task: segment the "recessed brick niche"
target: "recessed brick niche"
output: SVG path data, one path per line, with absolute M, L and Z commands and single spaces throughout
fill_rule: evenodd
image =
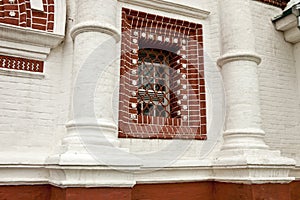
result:
M 181 20 L 161 16 L 129 9 L 123 7 L 122 12 L 122 42 L 120 74 L 119 131 L 119 137 L 123 138 L 166 139 L 206 139 L 206 103 L 203 54 L 203 46 L 202 25 Z

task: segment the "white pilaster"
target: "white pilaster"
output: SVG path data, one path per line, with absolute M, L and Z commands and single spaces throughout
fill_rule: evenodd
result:
M 109 166 L 127 168 L 139 166 L 137 159 L 131 156 L 123 150 L 118 148 L 117 132 L 118 128 L 114 119 L 113 106 L 112 102 L 114 90 L 118 81 L 118 67 L 115 62 L 118 58 L 116 51 L 116 44 L 120 39 L 120 35 L 115 26 L 116 6 L 118 2 L 111 0 L 76 0 L 76 14 L 75 25 L 71 30 L 71 36 L 74 42 L 73 77 L 73 90 L 72 94 L 69 121 L 66 125 L 68 135 L 62 139 L 61 154 L 48 159 L 52 163 L 62 165 L 93 166 Z M 98 116 L 96 117 L 94 106 L 95 104 L 96 88 L 101 88 L 96 92 L 100 92 L 100 98 L 97 99 L 97 104 L 103 106 Z
M 261 57 L 255 53 L 255 40 L 252 25 L 252 20 L 249 0 L 220 0 L 220 18 L 222 41 L 222 55 L 218 60 L 218 64 L 222 69 L 222 73 L 226 97 L 226 114 L 225 131 L 223 135 L 224 141 L 221 150 L 216 159 L 214 168 L 216 175 L 216 180 L 232 182 L 283 182 L 293 180 L 288 175 L 289 169 L 295 164 L 292 159 L 281 157 L 279 151 L 270 151 L 268 146 L 264 143 L 264 132 L 261 127 L 260 106 L 257 67 L 261 61 Z

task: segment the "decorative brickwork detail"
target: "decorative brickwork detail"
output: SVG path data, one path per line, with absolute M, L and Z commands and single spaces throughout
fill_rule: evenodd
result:
M 290 0 L 255 0 L 257 1 L 268 4 L 278 7 L 282 8 L 282 9 L 286 7 L 286 6 L 289 1 Z
M 9 0 L 2 0 L 0 3 L 0 23 L 10 24 L 26 28 L 30 28 L 44 31 L 53 32 L 54 24 L 54 0 L 43 0 L 44 7 L 44 11 L 40 11 L 31 9 L 30 4 L 30 0 L 14 0 L 14 2 L 10 3 Z
M 43 71 L 44 65 L 43 61 L 32 60 L 21 58 L 5 56 L 0 56 L 0 68 L 10 69 L 13 70 L 17 70 L 33 72 L 37 72 L 42 73 Z
M 119 114 L 119 137 L 125 138 L 172 139 L 206 139 L 206 102 L 204 74 L 203 53 L 202 25 L 137 11 L 123 8 L 122 11 L 122 49 L 120 73 L 120 91 Z M 141 58 L 140 53 L 144 53 L 147 51 L 152 52 L 160 52 L 164 51 L 169 56 L 167 62 L 162 60 L 158 61 L 148 60 L 149 65 L 158 70 L 157 65 L 161 66 L 163 62 L 168 63 L 168 67 L 164 81 L 167 85 L 163 86 L 157 82 L 163 80 L 160 73 L 158 80 L 153 80 L 155 75 L 147 76 L 147 67 L 141 70 L 141 65 L 145 65 L 146 56 Z M 161 106 L 164 113 L 163 115 L 153 114 L 155 112 L 149 111 L 149 104 L 154 105 L 154 101 Z M 141 76 L 145 76 L 148 83 L 141 83 Z M 147 111 L 141 108 L 143 101 Z M 159 59 L 160 53 L 156 57 L 152 55 L 153 59 Z M 156 106 L 151 106 L 152 110 Z

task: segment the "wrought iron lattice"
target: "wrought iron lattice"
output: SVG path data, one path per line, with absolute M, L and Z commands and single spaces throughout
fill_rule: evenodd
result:
M 172 114 L 171 104 L 170 73 L 170 61 L 174 53 L 166 51 L 157 49 L 140 49 L 138 53 L 139 58 L 138 63 L 138 76 L 139 74 L 138 83 L 138 105 L 137 107 L 138 111 L 138 115 L 144 115 L 158 117 L 162 117 L 171 118 Z

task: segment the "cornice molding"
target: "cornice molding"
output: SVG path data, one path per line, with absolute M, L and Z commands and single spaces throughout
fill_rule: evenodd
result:
M 44 61 L 50 53 L 50 49 L 55 47 L 59 45 L 64 39 L 64 35 L 61 35 L 43 31 L 20 27 L 1 23 L 0 26 L 0 52 L 2 55 L 23 57 L 24 58 Z
M 276 30 L 281 31 L 282 31 L 284 35 L 284 39 L 288 42 L 295 44 L 299 42 L 300 42 L 300 31 L 297 24 L 297 19 L 296 15 L 294 15 L 292 11 L 292 7 L 290 7 L 290 8 L 284 11 L 281 15 L 274 18 L 273 21 L 273 22 L 275 25 Z
M 165 167 L 158 170 L 153 170 L 156 168 L 143 168 L 128 166 L 124 166 L 120 168 L 99 165 L 95 166 L 66 165 L 44 165 L 46 164 L 36 165 L 14 164 L 0 165 L 0 172 L 4 175 L 0 177 L 0 185 L 23 185 L 48 184 L 63 188 L 70 187 L 132 187 L 137 184 L 173 183 L 201 181 L 218 181 L 232 183 L 259 184 L 266 183 L 288 183 L 294 180 L 299 180 L 299 168 L 291 165 L 262 164 L 246 164 L 230 166 L 226 165 L 215 165 L 208 161 L 193 160 L 174 166 Z M 290 175 L 288 173 L 292 171 Z
M 181 15 L 198 19 L 206 19 L 209 15 L 211 13 L 205 10 L 180 4 L 162 0 L 142 0 L 144 1 L 138 0 L 117 0 L 120 2 L 124 3 L 153 9 L 175 14 L 177 14 Z

